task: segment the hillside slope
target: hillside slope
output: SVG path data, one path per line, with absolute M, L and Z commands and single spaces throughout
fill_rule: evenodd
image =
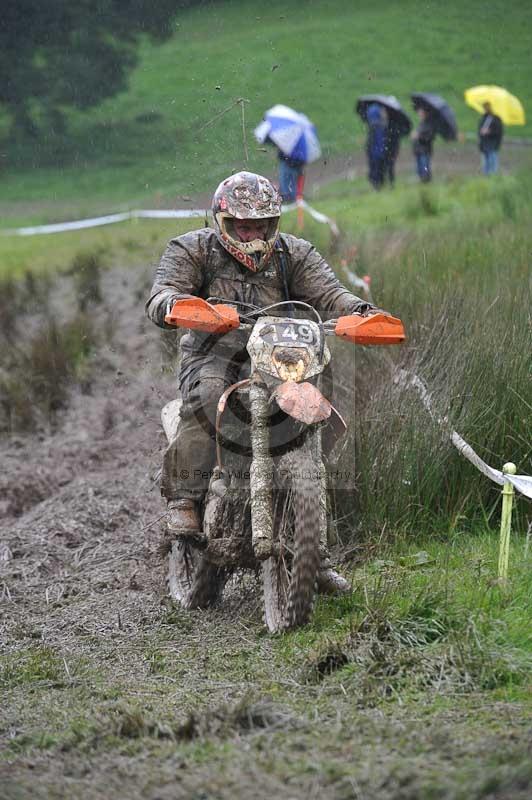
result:
M 508 86 L 532 111 L 532 88 L 528 33 L 532 24 L 532 6 L 524 2 L 473 0 L 465 6 L 457 0 L 446 2 L 444 15 L 440 3 L 415 0 L 344 3 L 339 0 L 303 2 L 274 0 L 265 8 L 247 0 L 207 3 L 202 8 L 179 12 L 174 38 L 158 48 L 145 44 L 140 64 L 131 78 L 130 89 L 87 114 L 70 114 L 69 136 L 5 148 L 1 210 L 13 216 L 26 213 L 29 203 L 46 203 L 58 208 L 75 205 L 79 212 L 145 202 L 162 203 L 209 188 L 222 176 L 245 165 L 266 173 L 274 167 L 274 154 L 257 147 L 252 132 L 265 110 L 276 102 L 284 102 L 306 112 L 318 126 L 325 161 L 360 147 L 364 129 L 352 111 L 357 95 L 369 92 L 395 93 L 408 109 L 410 91 L 429 90 L 443 94 L 455 109 L 461 129 L 473 133 L 478 116 L 463 103 L 463 90 L 470 85 L 487 81 Z M 244 126 L 249 159 L 245 158 L 241 107 L 232 105 L 239 98 L 246 98 Z M 513 136 L 530 136 L 530 124 L 511 130 Z

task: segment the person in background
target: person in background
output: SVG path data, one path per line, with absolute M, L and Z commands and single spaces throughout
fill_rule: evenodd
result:
M 417 110 L 420 122 L 416 130 L 412 133 L 413 147 L 413 152 L 415 157 L 417 174 L 421 182 L 430 182 L 432 178 L 431 163 L 433 148 L 433 142 L 436 132 L 433 122 L 430 115 L 425 109 L 420 107 Z
M 400 149 L 400 133 L 399 129 L 391 120 L 386 129 L 384 155 L 384 179 L 388 179 L 391 186 L 395 184 L 395 165 Z
M 278 150 L 279 168 L 279 189 L 282 200 L 286 203 L 295 202 L 300 192 L 302 195 L 302 184 L 304 173 L 304 162 L 289 158 L 280 150 Z
M 495 174 L 498 170 L 499 163 L 498 154 L 501 144 L 503 136 L 503 124 L 501 118 L 493 113 L 490 102 L 483 103 L 484 113 L 479 123 L 478 133 L 479 141 L 479 149 L 481 153 L 482 161 L 482 168 L 485 175 L 490 175 Z
M 368 179 L 374 189 L 379 190 L 383 187 L 386 162 L 386 134 L 387 130 L 388 116 L 385 109 L 377 103 L 373 103 L 368 106 L 366 115 L 366 119 L 368 127 L 368 132 L 366 144 L 366 152 L 368 160 Z

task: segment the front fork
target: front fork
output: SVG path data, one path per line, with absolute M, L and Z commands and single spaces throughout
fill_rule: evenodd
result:
M 252 461 L 250 471 L 250 490 L 252 537 L 252 545 L 255 556 L 261 561 L 271 556 L 273 539 L 273 462 L 269 450 L 269 426 L 268 391 L 265 384 L 254 379 L 250 385 L 249 392 L 251 419 L 251 429 Z
M 249 391 L 251 422 L 252 461 L 250 471 L 250 490 L 252 533 L 252 546 L 255 555 L 260 561 L 271 556 L 273 548 L 273 478 L 274 464 L 270 452 L 269 407 L 269 390 L 265 384 L 256 378 L 251 382 Z M 310 435 L 310 444 L 314 464 L 319 471 L 320 513 L 320 544 L 327 549 L 327 509 L 326 474 L 322 459 L 320 430 L 317 425 Z
M 322 456 L 322 440 L 321 431 L 319 426 L 315 426 L 311 436 L 311 450 L 314 463 L 317 470 L 319 470 L 319 484 L 320 502 L 319 506 L 320 544 L 326 554 L 328 551 L 327 532 L 328 528 L 327 523 L 327 477 L 325 467 Z

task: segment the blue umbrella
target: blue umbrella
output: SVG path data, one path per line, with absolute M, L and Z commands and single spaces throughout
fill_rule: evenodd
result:
M 309 163 L 319 158 L 321 151 L 315 127 L 305 115 L 297 112 L 286 106 L 278 104 L 267 111 L 264 116 L 264 120 L 258 125 L 254 132 L 256 139 L 261 143 L 272 141 L 286 157 L 300 162 Z

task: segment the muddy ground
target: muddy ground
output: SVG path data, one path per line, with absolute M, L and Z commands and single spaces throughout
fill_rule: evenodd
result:
M 159 423 L 160 407 L 174 395 L 171 362 L 159 331 L 143 317 L 143 300 L 151 279 L 152 267 L 136 269 L 115 269 L 103 275 L 106 303 L 93 309 L 102 335 L 93 359 L 91 384 L 75 393 L 56 430 L 11 437 L 0 442 L 0 601 L 2 652 L 0 735 L 0 799 L 15 800 L 30 798 L 147 798 L 151 800 L 266 797 L 305 798 L 516 798 L 529 797 L 531 775 L 527 765 L 527 718 L 519 706 L 470 694 L 457 701 L 425 694 L 406 702 L 382 703 L 330 667 L 317 670 L 311 640 L 297 634 L 275 638 L 265 634 L 256 577 L 239 578 L 230 586 L 222 608 L 188 614 L 172 607 L 165 590 L 165 561 L 160 551 L 162 505 L 155 481 L 165 437 Z M 349 606 L 327 601 L 330 614 L 348 614 Z
M 367 177 L 368 165 L 362 146 L 354 146 L 352 151 L 341 156 L 324 156 L 319 160 L 307 166 L 305 170 L 305 197 L 310 203 L 315 195 L 319 195 L 320 189 L 333 181 L 348 180 Z M 450 178 L 457 175 L 481 175 L 480 155 L 476 142 L 469 140 L 463 142 L 447 143 L 437 142 L 434 151 L 432 165 L 434 180 Z M 516 140 L 511 138 L 505 142 L 500 154 L 500 174 L 508 174 L 525 166 L 532 162 L 532 140 Z M 398 183 L 418 183 L 410 142 L 403 141 L 396 164 L 396 178 Z M 210 193 L 200 193 L 176 197 L 176 205 L 180 207 L 201 208 L 210 208 L 211 198 Z M 277 182 L 278 177 L 273 159 L 272 167 L 267 174 L 272 181 Z
M 309 203 L 319 195 L 320 189 L 332 181 L 367 177 L 368 169 L 363 144 L 354 144 L 352 151 L 343 155 L 325 156 L 305 169 L 305 197 Z M 469 138 L 464 142 L 450 143 L 436 142 L 432 165 L 434 180 L 465 174 L 470 175 L 481 175 L 480 155 L 475 141 Z M 71 208 L 63 201 L 49 199 L 3 203 L 0 197 L 0 215 L 2 219 L 46 214 L 48 222 L 77 219 L 80 212 L 73 213 Z M 508 174 L 532 162 L 532 140 L 520 140 L 507 137 L 500 155 L 500 174 Z M 141 204 L 143 208 L 173 207 L 178 208 L 211 208 L 212 192 L 190 192 L 179 194 L 169 204 L 168 199 L 163 200 L 160 193 L 145 198 Z M 396 165 L 397 183 L 417 183 L 415 166 L 410 143 L 403 141 Z M 277 182 L 278 177 L 276 160 L 272 153 L 271 166 L 265 173 L 272 181 Z M 104 214 L 122 210 L 126 207 L 122 204 L 114 208 L 105 204 L 93 212 Z

